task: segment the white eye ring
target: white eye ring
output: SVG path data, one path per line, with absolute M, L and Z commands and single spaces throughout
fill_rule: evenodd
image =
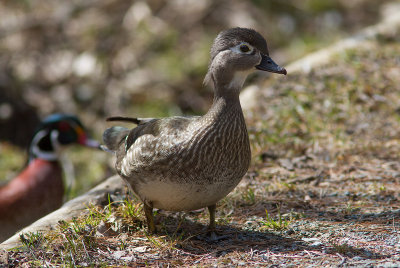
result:
M 252 53 L 254 49 L 251 45 L 246 42 L 243 42 L 238 45 L 234 47 L 233 46 L 230 50 L 236 53 L 241 54 L 250 54 Z

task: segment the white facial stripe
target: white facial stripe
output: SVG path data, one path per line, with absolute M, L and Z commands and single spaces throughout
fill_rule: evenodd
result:
M 41 151 L 39 147 L 38 148 L 38 143 L 42 138 L 48 134 L 48 131 L 46 130 L 40 130 L 35 136 L 32 142 L 33 145 L 31 149 L 33 155 L 34 155 L 38 158 L 40 158 L 46 160 L 53 161 L 57 159 L 58 158 L 56 153 L 52 152 L 47 152 Z
M 61 147 L 61 145 L 58 141 L 58 138 L 59 134 L 58 130 L 53 130 L 52 132 L 51 130 L 50 136 L 52 145 L 55 152 L 58 153 Z
M 260 64 L 262 60 L 262 57 L 261 52 L 258 52 L 258 54 L 260 58 L 260 60 L 258 64 Z

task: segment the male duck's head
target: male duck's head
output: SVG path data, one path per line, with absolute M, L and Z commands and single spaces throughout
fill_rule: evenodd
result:
M 89 139 L 84 127 L 78 118 L 72 115 L 58 114 L 53 114 L 44 119 L 37 129 L 32 140 L 29 150 L 29 159 L 40 158 L 47 160 L 57 160 L 58 156 L 58 150 L 65 146 L 72 144 L 78 144 L 89 147 L 99 148 L 99 144 L 96 140 Z
M 221 87 L 233 88 L 239 90 L 242 86 L 247 75 L 252 71 L 256 69 L 286 75 L 286 70 L 278 65 L 270 58 L 266 40 L 259 33 L 252 29 L 237 27 L 220 32 L 214 42 L 211 49 L 211 57 L 208 72 L 204 82 L 213 81 L 216 88 Z

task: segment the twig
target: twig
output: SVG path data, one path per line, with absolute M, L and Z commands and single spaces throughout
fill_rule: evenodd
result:
M 343 265 L 346 261 L 346 258 L 342 256 L 338 253 L 336 253 L 337 256 L 341 258 L 341 263 L 337 266 L 339 266 Z

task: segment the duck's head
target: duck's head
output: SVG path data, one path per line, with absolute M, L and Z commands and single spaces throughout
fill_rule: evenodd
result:
M 266 41 L 261 34 L 252 29 L 237 27 L 220 32 L 214 41 L 210 52 L 211 56 L 208 72 L 205 79 L 205 83 L 212 81 L 216 89 L 221 88 L 230 88 L 240 90 L 248 74 L 256 69 L 286 75 L 286 70 L 278 65 L 270 58 Z
M 99 148 L 100 144 L 96 141 L 88 138 L 86 130 L 78 118 L 72 115 L 60 114 L 53 114 L 44 119 L 37 129 L 32 140 L 29 150 L 29 159 L 40 158 L 47 160 L 53 161 L 58 159 L 59 150 L 65 146 L 72 144 L 77 144 L 88 147 Z

